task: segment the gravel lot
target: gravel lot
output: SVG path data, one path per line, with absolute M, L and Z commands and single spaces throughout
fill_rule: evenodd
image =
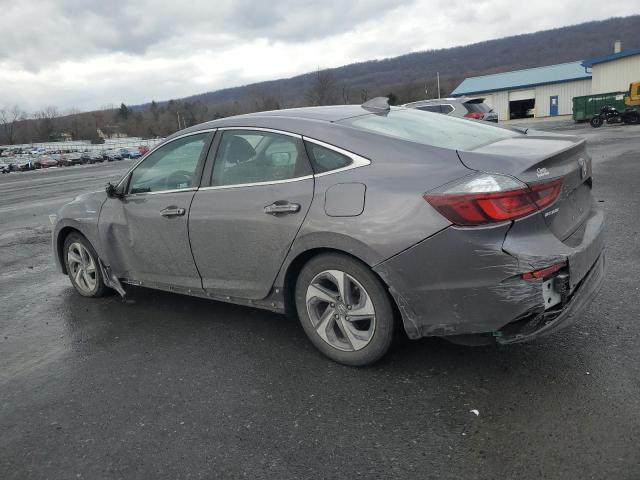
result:
M 606 126 L 597 130 L 565 121 L 536 123 L 535 127 L 588 137 L 595 171 L 594 195 L 607 211 L 608 274 L 602 291 L 577 325 L 533 344 L 484 348 L 460 347 L 439 339 L 401 342 L 384 361 L 369 369 L 346 368 L 326 360 L 310 345 L 298 323 L 273 313 L 142 289 L 131 289 L 127 304 L 114 297 L 92 301 L 75 294 L 67 278 L 55 272 L 50 252 L 47 215 L 82 191 L 101 188 L 107 180 L 117 179 L 132 163 L 126 162 L 0 175 L 0 473 L 1 479 L 140 478 L 295 478 L 636 479 L 640 477 L 640 234 L 640 126 Z

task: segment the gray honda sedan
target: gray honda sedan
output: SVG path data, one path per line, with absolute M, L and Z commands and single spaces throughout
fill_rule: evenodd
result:
M 103 191 L 81 195 L 60 209 L 52 236 L 55 260 L 80 295 L 96 298 L 114 290 L 123 295 L 130 284 L 297 315 L 311 342 L 330 359 L 349 365 L 367 365 L 381 358 L 401 331 L 412 339 L 437 335 L 464 344 L 521 342 L 545 335 L 579 317 L 602 283 L 604 271 L 603 215 L 592 199 L 592 169 L 583 138 L 565 136 L 536 135 L 411 109 L 391 107 L 376 99 L 361 106 L 336 106 L 281 110 L 220 119 L 179 131 L 144 156 L 119 182 Z

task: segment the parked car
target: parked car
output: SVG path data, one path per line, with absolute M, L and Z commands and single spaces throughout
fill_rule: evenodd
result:
M 126 158 L 130 158 L 130 151 L 126 148 L 121 148 L 116 151 L 118 152 L 123 159 Z
M 92 164 L 97 163 L 102 163 L 104 160 L 103 156 L 100 152 L 96 151 L 90 151 L 88 155 L 88 163 Z
M 26 171 L 35 170 L 36 166 L 32 158 L 25 158 L 15 157 L 11 163 L 12 163 L 14 171 L 19 171 L 23 172 Z
M 12 163 L 3 163 L 1 164 L 0 165 L 0 171 L 2 174 L 9 173 L 13 171 L 15 171 L 15 165 Z
M 385 355 L 400 324 L 409 337 L 445 336 L 457 342 L 509 344 L 535 339 L 560 328 L 580 314 L 604 281 L 603 214 L 592 196 L 592 164 L 583 138 L 567 136 L 533 136 L 489 124 L 388 106 L 386 99 L 375 99 L 360 106 L 317 107 L 253 114 L 216 120 L 183 130 L 165 140 L 119 181 L 102 191 L 82 195 L 60 209 L 53 232 L 54 258 L 80 295 L 98 298 L 112 288 L 124 294 L 123 284 L 131 284 L 296 314 L 311 342 L 329 358 L 348 365 L 367 365 Z
M 131 149 L 129 150 L 128 151 L 128 158 L 132 159 L 136 159 L 141 157 L 142 155 L 139 151 L 138 149 Z
M 404 107 L 437 113 L 445 114 L 451 116 L 476 120 L 481 120 L 498 123 L 498 114 L 490 107 L 484 103 L 484 98 L 478 98 L 470 99 L 463 96 L 458 98 L 450 98 L 426 100 L 405 104 Z
M 107 161 L 118 161 L 123 159 L 122 155 L 118 152 L 114 151 L 111 151 L 107 152 Z
M 61 161 L 63 157 L 61 155 L 56 158 L 55 154 L 50 156 L 42 156 L 36 159 L 33 163 L 34 163 L 36 169 L 55 167 L 59 166 Z
M 77 153 L 70 153 L 61 157 L 59 161 L 59 166 L 68 166 L 79 165 L 83 163 L 82 154 L 75 152 Z
M 149 151 L 149 147 L 145 145 L 137 147 L 139 152 L 141 156 L 145 154 Z
M 66 159 L 66 155 L 62 153 L 54 153 L 47 156 L 56 161 L 58 166 L 62 164 Z
M 122 157 L 120 153 L 112 149 L 108 149 L 110 150 L 104 150 L 103 153 L 103 159 L 108 160 L 106 161 L 112 162 L 110 161 L 122 160 Z

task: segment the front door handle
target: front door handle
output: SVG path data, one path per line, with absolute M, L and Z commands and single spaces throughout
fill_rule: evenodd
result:
M 185 210 L 186 209 L 173 206 L 169 206 L 162 210 L 161 210 L 160 214 L 164 217 L 170 218 L 169 217 L 181 216 L 185 214 Z
M 299 204 L 295 203 L 291 203 L 287 201 L 277 201 L 272 204 L 264 207 L 264 213 L 273 215 L 294 213 L 298 212 L 301 208 Z

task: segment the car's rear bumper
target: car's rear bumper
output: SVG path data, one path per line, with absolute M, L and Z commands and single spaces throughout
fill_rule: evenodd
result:
M 507 344 L 524 342 L 548 335 L 575 322 L 600 289 L 604 281 L 606 260 L 604 251 L 576 289 L 569 300 L 564 306 L 537 314 L 509 324 L 495 334 L 497 343 Z
M 548 230 L 541 216 L 539 228 L 531 228 L 531 217 L 526 229 L 507 223 L 488 228 L 448 228 L 374 267 L 374 269 L 386 283 L 399 308 L 407 334 L 411 338 L 430 336 L 449 336 L 484 333 L 492 333 L 504 343 L 524 340 L 556 329 L 575 316 L 597 292 L 604 268 L 603 241 L 604 218 L 601 211 L 594 206 L 590 216 L 577 233 L 562 243 Z M 546 267 L 561 262 L 567 262 L 568 266 L 558 273 L 569 275 L 569 285 L 559 306 L 547 308 L 543 291 L 543 279 L 523 280 L 522 273 Z

